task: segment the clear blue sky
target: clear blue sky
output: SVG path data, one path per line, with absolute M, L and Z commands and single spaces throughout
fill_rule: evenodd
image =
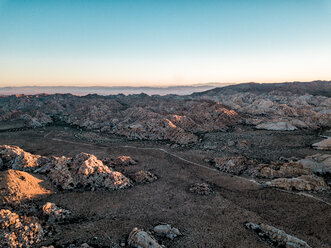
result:
M 0 86 L 41 85 L 156 85 L 189 84 L 209 82 L 245 82 L 250 81 L 267 82 L 322 79 L 331 80 L 331 0 L 175 0 L 118 0 L 114 1 L 82 0 L 0 0 Z

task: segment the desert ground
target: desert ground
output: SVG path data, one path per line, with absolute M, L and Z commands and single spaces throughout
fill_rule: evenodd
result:
M 221 100 L 224 105 L 216 105 L 216 96 L 193 96 L 182 101 L 195 106 L 192 110 L 186 107 L 173 111 L 183 118 L 190 116 L 190 121 L 170 117 L 162 109 L 167 106 L 162 101 L 157 110 L 147 107 L 157 100 L 145 96 L 120 97 L 120 106 L 109 104 L 118 111 L 124 111 L 112 118 L 116 126 L 110 131 L 98 122 L 102 115 L 75 106 L 71 96 L 65 110 L 50 104 L 38 107 L 39 113 L 35 113 L 35 99 L 57 97 L 52 95 L 26 101 L 24 96 L 4 97 L 1 105 L 3 113 L 0 125 L 0 153 L 1 219 L 0 246 L 9 247 L 216 247 L 331 247 L 331 220 L 330 161 L 331 151 L 328 145 L 314 145 L 327 140 L 330 135 L 330 96 L 311 96 L 310 101 L 319 101 L 307 112 L 308 107 L 289 106 L 284 113 L 285 107 L 269 95 L 283 95 L 263 91 L 276 110 L 268 102 L 259 100 L 251 109 L 242 109 L 239 102 L 232 99 L 233 92 Z M 80 170 L 84 165 L 89 170 L 100 165 L 107 173 L 98 171 L 99 175 L 117 173 L 109 185 L 97 177 L 91 181 L 87 181 L 97 172 L 90 172 L 76 180 L 71 172 L 59 178 L 64 169 L 59 161 L 66 161 L 69 172 L 81 153 L 95 155 L 77 161 Z M 130 234 L 135 227 L 150 238 L 152 243 L 134 240 Z M 168 224 L 180 231 L 175 235 L 158 232 L 154 226 Z M 17 215 L 22 224 L 23 229 L 15 229 L 7 211 Z M 161 131 L 154 131 L 162 123 L 165 117 L 172 122 Z M 205 108 L 212 116 L 204 120 L 198 119 Z M 54 203 L 58 210 L 47 212 L 46 203 Z M 289 97 L 302 99 L 307 99 L 307 95 L 299 92 Z M 140 103 L 133 112 L 128 111 L 137 97 Z M 135 118 L 134 113 L 143 114 L 143 119 Z M 175 97 L 171 107 L 182 100 Z M 258 229 L 250 228 L 249 223 L 259 225 Z M 73 183 L 67 183 L 68 174 L 72 176 Z M 99 102 L 98 97 L 92 96 L 90 101 Z M 129 162 L 118 160 L 125 155 Z M 84 122 L 85 116 L 94 121 Z M 34 106 L 26 110 L 23 105 Z M 152 128 L 142 129 L 151 123 Z M 122 119 L 131 114 L 131 119 Z M 219 109 L 223 113 L 215 116 Z M 21 237 L 25 231 L 30 233 Z M 51 116 L 52 109 L 57 109 Z

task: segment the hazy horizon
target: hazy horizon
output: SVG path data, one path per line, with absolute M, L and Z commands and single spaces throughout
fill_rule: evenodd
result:
M 191 1 L 142 1 L 138 0 L 108 1 L 82 1 L 0 0 L 0 87 L 36 85 L 41 86 L 96 86 L 166 86 L 198 84 L 208 82 L 228 82 L 232 83 L 255 82 L 310 81 L 317 79 L 331 80 L 331 1 L 323 0 L 275 0 L 265 1 L 259 0 L 247 1 L 241 0 L 227 1 L 223 0 Z

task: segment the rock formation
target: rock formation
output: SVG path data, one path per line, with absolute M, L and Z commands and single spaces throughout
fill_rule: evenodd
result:
M 245 157 L 241 156 L 237 156 L 238 157 L 236 157 L 214 158 L 213 163 L 214 161 L 214 166 L 218 169 L 223 172 L 239 175 L 240 174 L 248 168 L 248 161 Z
M 237 123 L 240 118 L 236 112 L 225 107 L 221 104 L 212 101 L 200 100 L 169 99 L 168 97 L 151 97 L 144 95 L 129 96 L 127 97 L 120 95 L 111 98 L 98 96 L 90 96 L 80 97 L 74 96 L 69 95 L 56 95 L 12 96 L 3 98 L 4 105 L 0 109 L 3 114 L 0 121 L 11 121 L 24 120 L 26 127 L 38 127 L 51 124 L 64 124 L 82 128 L 82 129 L 107 133 L 113 133 L 125 136 L 131 139 L 168 140 L 176 143 L 185 144 L 197 142 L 197 137 L 196 133 L 201 132 L 224 130 Z
M 47 195 L 52 193 L 52 188 L 51 190 L 50 184 L 43 179 L 41 179 L 35 175 L 30 174 L 26 172 L 15 170 L 0 171 L 0 203 L 4 204 L 5 203 L 20 203 L 24 200 L 27 200 Z
M 86 188 L 93 189 L 99 188 L 116 189 L 120 189 L 125 188 L 131 185 L 131 181 L 121 173 L 113 170 L 109 167 L 105 165 L 92 154 L 81 153 L 72 158 L 62 157 L 50 157 L 35 155 L 26 152 L 16 146 L 0 146 L 0 157 L 4 163 L 3 167 L 8 169 L 13 168 L 26 171 L 32 171 L 36 173 L 42 173 L 47 175 L 55 185 L 62 189 Z
M 24 216 L 20 216 L 17 214 L 6 209 L 0 209 L 0 247 L 16 248 L 31 247 L 35 247 L 42 239 L 44 234 L 43 229 L 36 218 L 29 218 Z
M 315 176 L 309 175 L 305 175 L 295 178 L 279 178 L 265 183 L 265 185 L 273 187 L 275 187 L 288 190 L 297 190 L 316 191 L 321 191 L 326 190 L 329 188 L 328 187 L 323 179 L 323 178 Z
M 9 168 L 17 170 L 32 171 L 37 167 L 39 166 L 38 159 L 40 159 L 40 156 L 36 155 L 32 155 L 31 153 L 27 152 L 16 146 L 14 146 L 0 145 L 0 157 L 2 160 L 2 167 L 0 167 L 0 169 L 7 169 Z
M 99 160 L 93 155 L 85 153 L 80 153 L 71 159 L 65 158 L 54 158 L 53 162 L 54 166 L 50 169 L 49 176 L 53 183 L 59 187 L 64 189 L 83 188 L 87 188 L 94 189 L 99 188 L 118 189 L 125 188 L 131 185 L 130 180 L 125 177 L 124 175 L 119 172 L 111 170 L 111 169 L 103 164 L 101 160 Z
M 302 164 L 303 166 L 304 167 L 310 169 L 315 173 L 321 175 L 331 174 L 331 155 L 327 154 L 316 154 L 312 156 L 307 156 L 307 157 L 298 161 L 298 163 Z
M 128 239 L 128 244 L 133 247 L 142 248 L 160 248 L 164 247 L 160 245 L 152 235 L 136 227 L 130 232 Z
M 280 121 L 276 122 L 271 122 L 258 124 L 256 127 L 257 129 L 261 129 L 277 131 L 292 131 L 298 129 L 295 126 L 288 122 Z
M 113 163 L 115 165 L 123 165 L 121 166 L 135 165 L 137 162 L 129 156 L 120 156 L 116 158 Z
M 245 227 L 253 231 L 263 240 L 275 247 L 297 248 L 312 248 L 306 242 L 297 238 L 286 233 L 282 230 L 276 228 L 265 224 L 259 224 L 259 225 L 254 223 L 248 222 L 249 223 L 245 223 Z
M 189 188 L 189 192 L 194 193 L 201 195 L 208 195 L 212 193 L 213 192 L 211 188 L 208 184 L 204 183 L 196 183 L 190 186 L 192 187 Z
M 321 141 L 313 144 L 313 146 L 312 144 L 313 148 L 320 150 L 331 150 L 331 137 L 328 137 L 328 138 Z
M 157 176 L 152 173 L 148 171 L 141 170 L 133 174 L 133 180 L 137 183 L 150 183 L 155 181 L 156 179 L 157 181 Z
M 47 202 L 47 203 L 43 205 L 42 209 L 43 215 L 48 217 L 48 220 L 52 222 L 56 221 L 60 221 L 65 219 L 66 218 L 71 215 L 71 212 L 69 210 L 63 209 L 57 206 L 53 203 Z
M 312 174 L 312 171 L 308 168 L 304 167 L 302 164 L 295 162 L 272 162 L 269 164 L 260 164 L 255 167 L 255 170 L 254 175 L 258 177 L 265 178 L 273 179 L 274 178 L 290 178 L 299 176 L 304 175 L 308 175 Z
M 154 227 L 153 230 L 157 235 L 161 236 L 166 237 L 172 240 L 173 239 L 177 237 L 182 235 L 180 231 L 176 228 L 170 226 L 172 225 L 166 224 L 162 224 Z

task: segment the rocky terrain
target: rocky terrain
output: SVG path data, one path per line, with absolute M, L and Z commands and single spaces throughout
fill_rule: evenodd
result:
M 70 247 L 280 247 L 330 247 L 331 217 L 331 95 L 331 82 L 315 82 L 307 83 L 259 84 L 234 85 L 185 96 L 112 95 L 108 96 L 90 95 L 81 97 L 68 94 L 1 96 L 0 104 L 0 247 L 42 247 L 47 248 Z

